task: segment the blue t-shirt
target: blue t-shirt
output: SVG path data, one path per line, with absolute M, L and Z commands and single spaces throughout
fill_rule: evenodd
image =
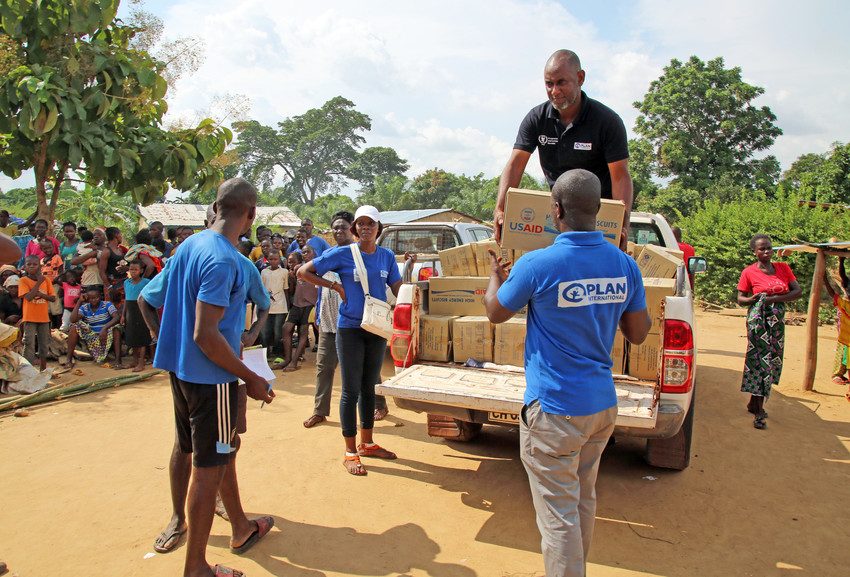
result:
M 240 351 L 240 338 L 245 322 L 245 305 L 250 284 L 247 268 L 242 262 L 244 258 L 225 237 L 211 230 L 205 230 L 186 239 L 167 264 L 165 278 L 159 282 L 150 282 L 141 295 L 153 306 L 163 305 L 162 327 L 154 360 L 155 367 L 174 372 L 181 380 L 204 384 L 214 384 L 236 381 L 237 377 L 218 366 L 203 353 L 194 340 L 196 301 L 225 308 L 225 312 L 218 328 L 235 353 Z
M 125 279 L 124 284 L 125 300 L 130 301 L 136 301 L 141 293 L 145 286 L 151 282 L 151 279 L 142 277 L 138 283 L 134 284 L 130 278 Z
M 593 414 L 617 405 L 611 370 L 610 354 L 620 318 L 626 312 L 635 312 L 646 308 L 643 280 L 634 260 L 605 240 L 601 232 L 567 232 L 559 235 L 552 246 L 525 254 L 515 265 L 496 296 L 504 308 L 516 311 L 528 305 L 527 333 L 525 347 L 526 405 L 537 399 L 545 412 L 561 415 L 580 416 Z
M 92 331 L 98 332 L 111 320 L 112 316 L 118 311 L 110 301 L 100 301 L 97 309 L 93 309 L 89 303 L 85 303 L 79 307 L 79 312 L 83 320 L 88 324 Z
M 340 246 L 329 250 L 312 261 L 318 275 L 322 276 L 330 270 L 339 274 L 347 299 L 339 305 L 338 328 L 358 328 L 361 324 L 365 302 L 365 297 L 349 246 Z M 401 280 L 394 253 L 388 249 L 376 246 L 376 251 L 372 254 L 361 253 L 367 273 L 368 284 L 371 296 L 386 302 L 386 287 Z
M 305 242 L 314 248 L 317 257 L 322 255 L 323 253 L 331 248 L 329 244 L 323 238 L 316 236 L 312 236 Z M 286 253 L 287 255 L 293 252 L 302 252 L 296 240 L 292 242 L 287 249 Z

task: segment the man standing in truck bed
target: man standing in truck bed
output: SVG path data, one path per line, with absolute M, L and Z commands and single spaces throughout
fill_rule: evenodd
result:
M 578 56 L 570 50 L 558 50 L 549 57 L 544 69 L 544 79 L 548 100 L 530 111 L 521 123 L 511 156 L 501 175 L 496 205 L 494 211 L 495 237 L 500 243 L 507 189 L 518 186 L 531 155 L 536 149 L 547 182 L 551 189 L 560 175 L 571 169 L 582 168 L 594 173 L 600 179 L 602 198 L 622 200 L 626 205 L 624 231 L 628 230 L 628 216 L 632 206 L 633 194 L 632 180 L 628 170 L 628 145 L 625 127 L 620 117 L 612 110 L 601 103 L 588 97 L 581 89 L 586 77 Z
M 484 301 L 490 322 L 503 323 L 524 307 L 528 306 L 525 364 L 526 390 L 520 418 L 521 457 L 528 476 L 539 528 L 547 577 L 583 576 L 592 535 L 596 507 L 595 484 L 600 458 L 614 427 L 617 411 L 617 399 L 611 372 L 610 353 L 618 324 L 627 340 L 638 345 L 644 340 L 652 323 L 647 313 L 642 277 L 634 260 L 605 240 L 601 232 L 595 230 L 601 187 L 599 179 L 589 171 L 578 169 L 561 174 L 552 189 L 552 218 L 560 232 L 553 245 L 525 254 L 508 274 L 504 263 L 491 252 L 492 272 Z

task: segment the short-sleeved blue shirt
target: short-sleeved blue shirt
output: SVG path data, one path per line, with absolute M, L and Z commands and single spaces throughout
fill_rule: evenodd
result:
M 214 384 L 236 381 L 236 376 L 222 369 L 205 355 L 194 341 L 196 301 L 225 308 L 224 314 L 218 328 L 236 354 L 240 349 L 240 338 L 245 322 L 245 304 L 249 289 L 250 278 L 242 261 L 243 257 L 224 236 L 210 230 L 205 230 L 188 238 L 168 262 L 161 281 L 149 283 L 141 294 L 152 306 L 163 305 L 163 315 L 154 366 L 175 373 L 181 380 L 204 384 Z
M 528 253 L 516 263 L 496 295 L 501 305 L 515 312 L 528 304 L 527 333 L 525 347 L 526 405 L 537 399 L 545 412 L 561 415 L 580 416 L 593 414 L 617 405 L 616 394 L 612 379 L 610 354 L 619 321 L 624 312 L 635 312 L 646 308 L 643 280 L 634 260 L 605 240 L 601 232 L 568 232 L 559 234 L 552 246 Z
M 362 321 L 365 297 L 349 245 L 330 249 L 312 261 L 318 275 L 322 276 L 329 271 L 334 271 L 339 275 L 346 295 L 346 300 L 340 304 L 338 324 L 339 328 L 359 328 Z M 361 252 L 366 270 L 370 293 L 373 297 L 386 302 L 386 287 L 398 282 L 401 278 L 393 251 L 382 247 L 376 247 L 376 251 L 371 254 Z
M 315 249 L 316 256 L 321 256 L 323 253 L 331 248 L 329 244 L 323 238 L 316 236 L 312 236 L 305 242 Z M 286 253 L 287 255 L 293 252 L 300 252 L 300 248 L 296 241 L 292 241 L 292 242 L 287 249 Z
M 124 282 L 125 300 L 130 301 L 136 301 L 141 293 L 145 286 L 151 282 L 151 279 L 142 277 L 139 282 L 134 284 L 131 279 L 127 278 Z

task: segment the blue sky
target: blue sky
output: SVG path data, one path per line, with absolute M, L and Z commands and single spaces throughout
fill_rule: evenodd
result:
M 745 80 L 767 89 L 757 104 L 771 106 L 784 133 L 771 150 L 786 169 L 802 153 L 826 151 L 833 141 L 849 141 L 850 111 L 850 35 L 846 34 L 850 6 L 847 2 L 767 0 L 695 2 L 662 0 L 612 1 L 435 0 L 419 2 L 325 0 L 319 3 L 249 0 L 148 0 L 143 6 L 163 18 L 167 36 L 198 36 L 206 41 L 205 63 L 195 74 L 182 80 L 169 96 L 170 119 L 188 121 L 209 110 L 215 97 L 242 94 L 251 99 L 250 116 L 268 125 L 316 106 L 337 95 L 346 96 L 373 119 L 373 130 L 366 135 L 368 146 L 392 146 L 411 163 L 410 177 L 435 166 L 459 173 L 497 175 L 505 163 L 523 114 L 543 100 L 542 67 L 550 52 L 569 47 L 578 53 L 587 72 L 586 93 L 612 107 L 622 116 L 630 133 L 637 113 L 631 103 L 640 99 L 671 58 L 724 56 L 727 66 L 741 66 Z M 529 171 L 540 177 L 539 167 L 533 158 Z M 3 176 L 0 189 L 15 186 Z

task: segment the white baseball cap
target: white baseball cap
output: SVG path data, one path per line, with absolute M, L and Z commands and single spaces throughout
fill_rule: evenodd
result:
M 20 282 L 20 279 L 18 275 L 10 275 L 6 280 L 3 286 L 6 288 L 8 288 L 12 286 L 18 286 Z
M 367 217 L 377 223 L 380 222 L 380 215 L 378 210 L 374 206 L 368 205 L 363 205 L 357 209 L 354 218 L 354 223 L 362 217 Z

